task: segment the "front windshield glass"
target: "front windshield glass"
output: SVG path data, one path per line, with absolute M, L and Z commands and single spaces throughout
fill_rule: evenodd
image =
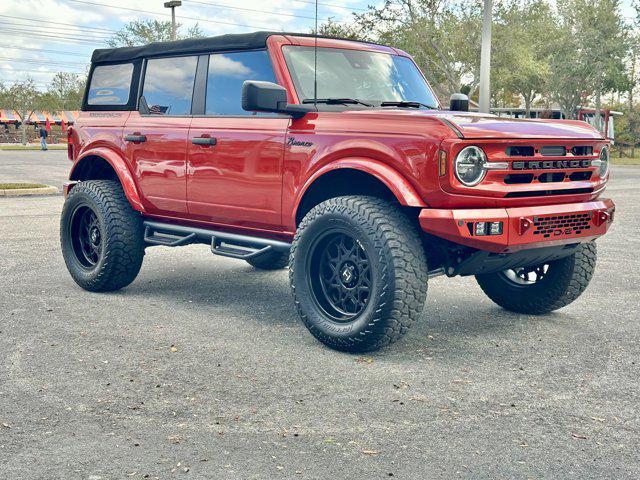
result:
M 383 102 L 418 102 L 432 108 L 438 108 L 438 102 L 419 70 L 409 58 L 389 54 L 368 51 L 330 48 L 318 48 L 317 59 L 317 98 L 322 99 L 350 98 L 377 105 Z M 314 99 L 314 47 L 284 46 L 283 52 L 300 101 Z

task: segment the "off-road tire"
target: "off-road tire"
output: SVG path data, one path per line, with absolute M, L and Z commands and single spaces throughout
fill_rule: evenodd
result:
M 480 275 L 476 276 L 477 282 L 490 299 L 503 308 L 514 312 L 528 314 L 545 314 L 569 305 L 581 295 L 587 287 L 592 277 L 596 264 L 597 252 L 595 242 L 589 242 L 581 245 L 573 255 L 549 263 L 548 271 L 540 281 L 530 285 L 516 285 L 507 278 L 502 272 Z
M 257 257 L 245 260 L 256 269 L 265 270 L 276 270 L 285 268 L 288 264 L 289 260 L 289 252 L 272 251 Z
M 424 250 L 416 225 L 396 206 L 379 198 L 363 196 L 344 196 L 330 199 L 314 207 L 303 219 L 298 228 L 292 245 L 290 257 L 290 281 L 295 305 L 304 324 L 317 339 L 333 349 L 350 352 L 373 351 L 397 341 L 410 327 L 423 311 L 427 291 L 428 271 Z M 314 295 L 308 265 L 317 237 L 336 229 L 342 229 L 352 234 L 368 257 L 370 264 L 371 286 L 368 299 L 360 314 L 351 321 L 335 322 L 319 304 Z
M 142 220 L 140 214 L 132 209 L 119 183 L 111 180 L 92 180 L 78 183 L 70 192 L 65 202 L 61 217 L 61 244 L 63 256 L 72 278 L 83 289 L 96 292 L 113 291 L 118 290 L 130 284 L 136 277 L 142 265 L 145 247 Z M 72 229 L 72 224 L 75 212 L 82 208 L 94 211 L 101 234 L 100 254 L 94 266 L 83 264 L 74 247 Z

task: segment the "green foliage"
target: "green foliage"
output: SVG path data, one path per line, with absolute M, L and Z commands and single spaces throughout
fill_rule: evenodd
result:
M 128 23 L 111 38 L 106 41 L 112 47 L 137 46 L 155 42 L 171 41 L 171 36 L 172 26 L 171 21 L 143 20 L 135 20 Z M 195 38 L 200 38 L 205 36 L 197 23 L 188 29 L 185 33 L 181 33 L 181 25 L 177 23 L 176 30 L 176 35 L 177 39 Z
M 509 106 L 517 106 L 521 103 L 528 109 L 537 104 L 548 106 L 558 104 L 569 118 L 574 116 L 578 105 L 594 102 L 598 109 L 604 94 L 629 90 L 636 80 L 630 78 L 627 67 L 629 51 L 629 29 L 621 15 L 620 0 L 495 0 L 493 30 L 491 75 L 494 100 Z M 411 53 L 442 99 L 457 91 L 469 92 L 473 99 L 479 80 L 480 34 L 482 19 L 482 1 L 475 0 L 386 0 L 381 8 L 371 7 L 364 14 L 354 14 L 350 24 L 340 24 L 331 19 L 319 29 L 321 33 L 393 45 Z M 637 7 L 640 12 L 640 0 Z
M 78 74 L 65 72 L 58 72 L 53 78 L 48 88 L 47 95 L 51 96 L 50 103 L 55 106 L 55 111 L 66 110 L 78 110 L 81 105 L 84 93 L 86 78 L 82 77 Z
M 509 99 L 509 93 L 515 94 L 521 98 L 528 112 L 535 100 L 546 91 L 548 79 L 551 73 L 550 56 L 553 50 L 549 39 L 559 34 L 549 4 L 542 0 L 504 2 L 498 5 L 494 14 L 495 18 L 493 31 L 492 54 L 492 83 L 495 92 L 501 92 Z
M 10 109 L 15 111 L 21 123 L 22 137 L 22 143 L 26 145 L 26 121 L 35 110 L 57 111 L 57 106 L 54 99 L 50 95 L 41 93 L 37 88 L 33 78 L 27 78 L 27 79 L 15 82 L 11 85 L 7 87 L 3 87 L 0 93 L 0 100 L 4 108 Z

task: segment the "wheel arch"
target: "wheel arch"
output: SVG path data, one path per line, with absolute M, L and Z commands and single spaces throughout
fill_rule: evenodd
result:
M 313 174 L 304 185 L 297 196 L 292 221 L 296 227 L 304 216 L 314 206 L 323 201 L 337 196 L 358 194 L 375 196 L 397 201 L 401 206 L 423 208 L 427 206 L 415 189 L 402 174 L 395 169 L 386 164 L 376 160 L 365 158 L 348 158 L 325 166 Z
M 96 148 L 83 153 L 76 161 L 70 172 L 70 181 L 81 181 L 101 179 L 109 179 L 118 180 L 122 187 L 127 199 L 134 209 L 141 212 L 145 211 L 138 189 L 133 176 L 127 166 L 125 159 L 117 153 L 105 148 Z

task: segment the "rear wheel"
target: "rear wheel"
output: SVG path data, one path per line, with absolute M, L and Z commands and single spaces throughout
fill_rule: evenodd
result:
M 290 279 L 295 302 L 302 320 L 313 335 L 331 348 L 352 352 L 376 350 L 399 339 L 420 315 L 426 298 L 428 274 L 424 250 L 416 228 L 399 208 L 378 198 L 359 196 L 345 196 L 328 200 L 314 207 L 302 220 L 292 244 L 290 260 Z
M 61 218 L 61 244 L 63 256 L 69 272 L 76 283 L 84 289 L 91 291 L 114 291 L 129 285 L 136 277 L 141 267 L 144 254 L 144 241 L 142 221 L 139 213 L 133 210 L 126 198 L 121 186 L 118 182 L 109 180 L 94 180 L 79 183 L 71 191 L 65 202 Z
M 597 253 L 595 243 L 591 242 L 581 245 L 573 255 L 544 264 L 508 270 L 500 272 L 475 276 L 479 284 L 489 298 L 502 307 L 511 311 L 528 314 L 545 314 L 563 307 L 569 304 L 579 297 L 587 287 L 592 277 L 596 262 Z

